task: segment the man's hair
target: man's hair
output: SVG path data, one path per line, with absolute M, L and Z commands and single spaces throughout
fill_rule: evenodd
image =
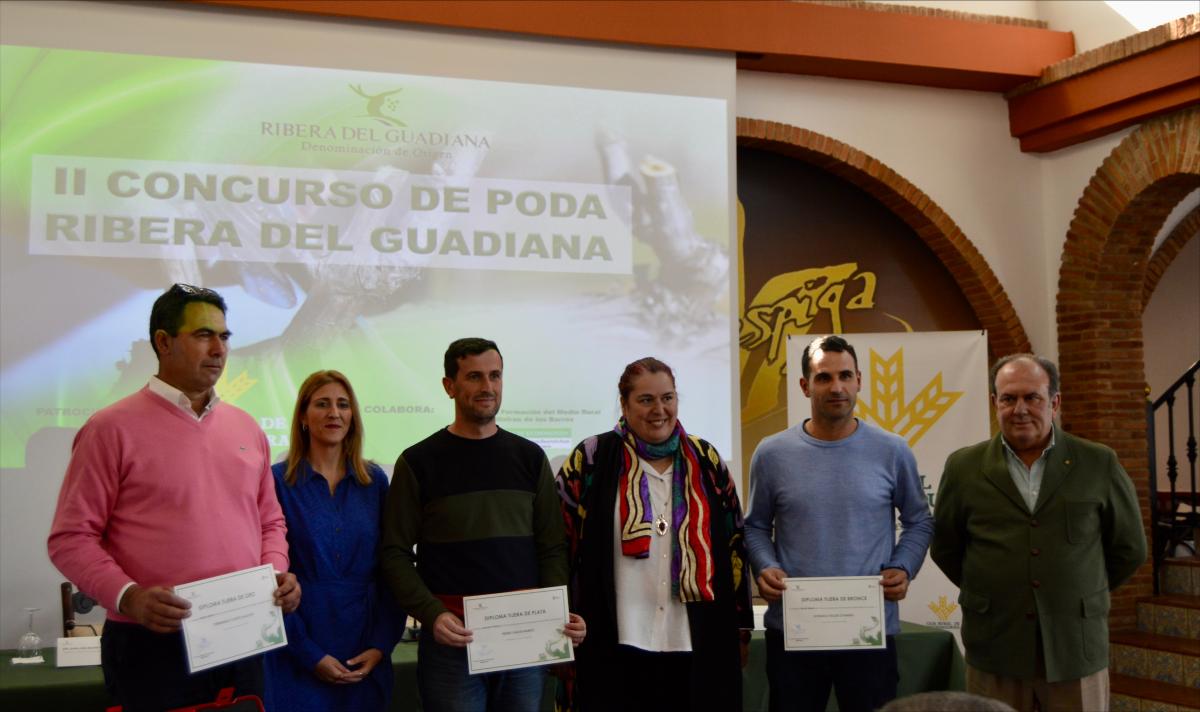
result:
M 997 395 L 995 383 L 998 372 L 1005 366 L 1014 361 L 1023 360 L 1031 361 L 1040 367 L 1047 374 L 1049 382 L 1048 395 L 1051 399 L 1059 392 L 1060 384 L 1060 378 L 1058 368 L 1054 362 L 1046 358 L 1029 353 L 1017 353 L 1004 356 L 997 360 L 992 366 L 989 373 L 989 387 L 992 397 Z
M 444 369 L 445 377 L 452 380 L 456 378 L 459 368 L 458 361 L 464 357 L 478 355 L 493 350 L 500 356 L 503 364 L 503 357 L 496 343 L 490 340 L 476 337 L 457 339 L 451 343 L 444 354 Z
M 665 373 L 670 377 L 673 387 L 675 383 L 675 378 L 672 369 L 665 363 L 655 357 L 644 357 L 631 363 L 626 366 L 619 380 L 618 387 L 621 402 L 626 404 L 633 389 L 633 379 L 645 373 Z
M 158 359 L 159 355 L 155 343 L 155 335 L 160 329 L 171 336 L 176 336 L 182 324 L 184 311 L 188 304 L 196 302 L 210 304 L 220 309 L 223 314 L 227 313 L 227 307 L 223 298 L 215 290 L 181 283 L 175 283 L 155 300 L 149 320 L 150 345 Z
M 848 352 L 853 358 L 856 372 L 859 369 L 855 349 L 842 337 L 834 335 L 815 338 L 804 350 L 801 363 L 802 375 L 805 379 L 809 378 L 811 371 L 812 354 L 816 349 L 825 352 Z

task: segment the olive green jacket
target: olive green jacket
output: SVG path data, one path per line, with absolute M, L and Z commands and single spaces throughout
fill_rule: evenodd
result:
M 1007 466 L 1000 435 L 949 455 L 934 504 L 935 531 L 930 552 L 933 559 L 960 591 L 958 601 L 962 609 L 962 637 L 968 664 L 987 673 L 1034 679 L 1036 634 L 1041 629 L 1046 680 L 1053 682 L 1082 678 L 1108 666 L 1108 632 L 1109 592 L 1127 579 L 1146 560 L 1147 548 L 1135 488 L 1110 448 L 1065 433 L 1055 426 L 1055 445 L 1048 457 L 1036 506 L 1031 513 L 1013 482 Z

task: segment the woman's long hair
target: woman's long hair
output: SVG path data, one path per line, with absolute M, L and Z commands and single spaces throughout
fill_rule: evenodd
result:
M 316 391 L 331 383 L 339 383 L 346 391 L 350 399 L 352 417 L 348 431 L 342 442 L 342 452 L 344 460 L 353 473 L 356 481 L 361 485 L 370 485 L 371 476 L 367 466 L 370 462 L 363 459 L 362 453 L 364 433 L 358 402 L 354 391 L 346 376 L 335 370 L 323 370 L 312 373 L 301 385 L 293 414 L 286 469 L 284 479 L 288 485 L 293 485 L 302 462 L 308 458 L 311 446 L 310 441 L 311 434 L 302 427 L 306 411 Z

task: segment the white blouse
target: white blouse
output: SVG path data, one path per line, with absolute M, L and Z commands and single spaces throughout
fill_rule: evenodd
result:
M 672 597 L 671 564 L 671 543 L 675 533 L 673 526 L 665 536 L 652 532 L 648 557 L 643 560 L 621 554 L 621 534 L 622 524 L 618 491 L 614 517 L 614 565 L 618 638 L 619 643 L 654 652 L 687 652 L 692 650 L 686 607 L 677 596 Z M 646 474 L 652 507 L 651 520 L 656 521 L 660 513 L 671 523 L 670 503 L 673 468 L 669 467 L 664 473 L 658 473 L 650 463 L 641 459 L 640 464 Z

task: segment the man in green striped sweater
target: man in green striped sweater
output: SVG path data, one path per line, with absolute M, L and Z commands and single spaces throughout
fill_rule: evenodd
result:
M 399 606 L 421 621 L 422 631 L 418 646 L 418 684 L 424 711 L 457 710 L 532 712 L 540 707 L 544 669 L 537 667 L 469 676 L 465 650 L 473 635 L 463 624 L 462 596 L 567 584 L 567 553 L 559 501 L 546 455 L 536 444 L 498 427 L 495 418 L 501 404 L 503 359 L 494 341 L 469 337 L 451 343 L 445 355 L 443 386 L 455 403 L 455 422 L 405 450 L 396 463 L 382 524 L 381 567 Z M 577 644 L 584 636 L 584 621 L 574 614 L 564 631 Z

